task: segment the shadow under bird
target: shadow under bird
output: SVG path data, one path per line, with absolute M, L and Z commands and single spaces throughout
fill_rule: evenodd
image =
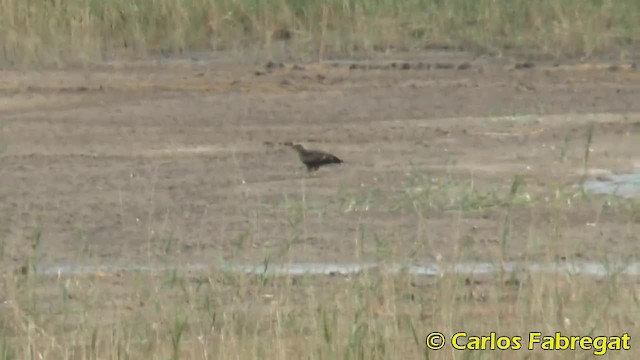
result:
M 300 144 L 296 144 L 288 143 L 287 145 L 291 146 L 298 154 L 300 159 L 305 165 L 308 171 L 313 171 L 317 170 L 322 166 L 332 164 L 340 164 L 344 162 L 341 159 L 334 155 L 320 150 L 316 150 L 306 149 Z

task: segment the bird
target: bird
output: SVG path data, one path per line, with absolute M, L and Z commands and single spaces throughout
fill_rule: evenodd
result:
M 286 144 L 296 150 L 298 154 L 300 159 L 304 164 L 309 172 L 311 172 L 319 169 L 321 166 L 331 164 L 340 164 L 344 162 L 341 159 L 334 155 L 324 151 L 318 150 L 305 149 L 302 144 L 298 144 L 288 143 Z

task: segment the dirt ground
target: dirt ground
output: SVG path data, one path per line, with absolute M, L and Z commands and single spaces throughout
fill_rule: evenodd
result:
M 592 176 L 628 171 L 640 166 L 640 69 L 628 64 L 585 65 L 529 63 L 436 52 L 398 56 L 401 61 L 379 60 L 363 63 L 279 64 L 247 65 L 232 61 L 173 61 L 106 65 L 84 69 L 0 72 L 0 114 L 2 151 L 0 155 L 0 224 L 3 262 L 18 267 L 33 250 L 40 264 L 97 263 L 200 263 L 282 261 L 342 262 L 377 259 L 452 260 L 459 256 L 474 260 L 491 260 L 499 256 L 507 209 L 500 206 L 477 206 L 483 194 L 507 195 L 515 174 L 522 174 L 531 203 L 513 209 L 505 257 L 512 260 L 552 257 L 583 258 L 624 257 L 639 252 L 640 217 L 636 208 L 602 198 L 583 200 L 567 187 L 581 179 L 589 124 L 596 124 L 588 165 Z M 278 144 L 287 141 L 301 142 L 310 147 L 328 150 L 346 162 L 308 175 L 292 150 Z M 417 204 L 407 194 L 435 183 L 442 200 L 464 194 L 480 198 L 449 209 Z

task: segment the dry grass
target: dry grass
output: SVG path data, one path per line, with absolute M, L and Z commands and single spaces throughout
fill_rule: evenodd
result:
M 633 338 L 639 336 L 637 279 L 615 274 L 597 278 L 566 274 L 504 273 L 495 277 L 475 278 L 451 274 L 436 278 L 369 272 L 347 277 L 284 276 L 233 274 L 213 270 L 202 274 L 168 273 L 46 277 L 28 272 L 37 256 L 25 259 L 27 274 L 5 271 L 0 281 L 0 359 L 147 359 L 262 358 L 295 359 L 520 358 L 583 358 L 591 355 L 590 351 L 560 352 L 525 351 L 481 352 L 457 351 L 448 346 L 438 352 L 426 352 L 423 339 L 429 331 L 441 331 L 448 335 L 460 330 L 481 336 L 493 331 L 501 335 L 524 336 L 535 329 L 549 335 L 561 330 L 566 335 L 620 335 L 626 331 L 632 335 L 632 352 L 613 352 L 614 358 L 634 358 Z M 207 49 L 244 51 L 249 45 L 271 50 L 275 43 L 286 43 L 286 51 L 316 59 L 337 54 L 444 46 L 499 52 L 512 49 L 556 56 L 587 56 L 608 52 L 624 57 L 634 54 L 640 32 L 640 2 L 607 0 L 527 1 L 523 0 L 377 1 L 137 0 L 54 0 L 48 1 L 0 0 L 0 41 L 5 64 L 87 63 L 112 57 Z M 551 213 L 558 213 L 567 199 L 561 196 L 548 202 L 522 195 L 518 179 L 506 194 L 483 191 L 466 186 L 407 188 L 383 207 L 389 211 L 402 206 L 420 216 L 422 211 L 458 211 L 461 217 L 477 209 L 493 208 L 502 220 L 501 251 L 494 260 L 499 265 L 509 244 L 512 207 L 545 207 Z M 287 209 L 293 235 L 308 206 L 303 199 L 293 199 Z M 636 201 L 611 200 L 618 216 L 637 220 L 640 207 Z M 368 194 L 344 194 L 343 204 L 370 205 Z M 380 262 L 396 250 L 391 243 L 378 243 Z M 37 253 L 42 229 L 36 229 L 31 238 L 33 253 Z M 554 249 L 552 237 L 538 245 L 543 249 Z M 562 246 L 581 247 L 581 243 L 565 241 Z M 466 261 L 463 247 L 456 259 Z M 0 242 L 0 254 L 5 258 L 4 245 Z M 582 206 L 592 206 L 586 197 Z
M 340 54 L 436 47 L 462 48 L 497 53 L 512 49 L 540 55 L 565 56 L 589 56 L 602 53 L 624 57 L 637 54 L 640 29 L 640 4 L 636 1 L 593 0 L 541 1 L 513 0 L 444 1 L 352 0 L 299 1 L 295 0 L 260 1 L 254 0 L 126 0 L 101 1 L 95 0 L 47 1 L 0 0 L 0 42 L 2 46 L 1 59 L 7 64 L 90 62 L 123 55 L 142 55 L 212 49 L 217 50 L 230 49 L 244 52 L 248 46 L 272 51 L 277 48 L 289 56 L 315 59 Z
M 216 359 L 301 358 L 316 359 L 497 358 L 527 357 L 536 358 L 586 358 L 590 351 L 549 352 L 523 350 L 495 352 L 453 350 L 449 345 L 440 351 L 425 352 L 424 339 L 429 331 L 441 331 L 449 336 L 459 330 L 475 335 L 487 335 L 492 332 L 507 336 L 526 336 L 530 331 L 539 331 L 546 335 L 559 331 L 565 335 L 618 336 L 628 332 L 633 337 L 639 335 L 637 281 L 614 275 L 598 279 L 563 274 L 543 275 L 520 273 L 501 283 L 493 279 L 465 279 L 454 274 L 435 279 L 426 279 L 404 274 L 390 275 L 366 273 L 346 278 L 283 277 L 236 275 L 213 272 L 201 275 L 192 275 L 169 272 L 164 275 L 79 276 L 54 278 L 7 276 L 2 280 L 0 359 L 52 359 L 56 358 L 89 359 L 125 358 L 136 359 Z M 632 358 L 635 352 L 609 351 L 616 358 Z
M 624 333 L 640 336 L 638 281 L 618 273 L 595 277 L 566 273 L 505 272 L 495 276 L 449 274 L 439 277 L 423 277 L 403 271 L 393 274 L 372 270 L 349 276 L 276 276 L 268 272 L 257 275 L 234 273 L 213 269 L 198 273 L 167 271 L 161 274 L 137 273 L 43 276 L 30 272 L 36 259 L 33 255 L 23 272 L 5 273 L 0 283 L 0 359 L 37 358 L 105 359 L 110 358 L 141 359 L 227 359 L 300 359 L 364 359 L 451 358 L 462 359 L 527 357 L 564 359 L 589 357 L 593 351 L 554 352 L 525 349 L 499 352 L 453 350 L 450 345 L 439 351 L 427 351 L 424 344 L 426 333 L 439 330 L 448 336 L 462 330 L 471 335 L 527 336 L 534 330 L 552 336 L 557 330 L 568 336 L 620 336 Z M 421 210 L 442 211 L 452 206 L 464 217 L 479 209 L 495 208 L 503 217 L 502 248 L 509 246 L 512 209 L 545 206 L 553 210 L 573 198 L 575 208 L 588 207 L 603 200 L 580 194 L 580 189 L 565 191 L 550 203 L 524 193 L 521 179 L 517 176 L 505 193 L 497 193 L 456 184 L 434 186 L 428 191 L 404 190 L 410 197 L 394 198 L 398 205 Z M 637 215 L 638 208 L 632 200 L 606 199 L 607 203 L 623 217 Z M 291 199 L 289 218 L 302 218 L 309 207 L 303 199 Z M 42 231 L 37 227 L 30 237 L 33 253 L 37 255 Z M 606 253 L 592 259 L 613 265 L 624 265 L 624 259 L 612 260 Z M 617 358 L 633 358 L 634 351 L 609 351 Z M 278 259 L 265 259 L 265 268 L 269 268 L 271 260 L 281 262 L 289 257 L 284 254 Z M 548 238 L 541 246 L 550 250 L 555 239 Z M 468 261 L 464 249 L 459 249 L 458 261 Z M 503 250 L 493 260 L 498 265 L 505 260 Z M 381 248 L 378 261 L 386 263 L 385 251 Z M 362 196 L 343 194 L 344 201 Z M 568 246 L 579 247 L 579 240 L 573 240 Z M 548 252 L 548 260 L 553 261 L 555 254 Z

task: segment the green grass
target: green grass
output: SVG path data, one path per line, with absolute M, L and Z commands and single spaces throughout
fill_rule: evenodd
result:
M 2 46 L 0 57 L 7 64 L 89 62 L 122 55 L 145 55 L 155 53 L 176 53 L 193 50 L 243 50 L 249 46 L 271 51 L 275 42 L 285 39 L 288 44 L 286 52 L 291 56 L 314 59 L 337 55 L 377 51 L 420 49 L 435 47 L 459 48 L 494 53 L 510 50 L 554 56 L 588 56 L 602 54 L 625 57 L 635 54 L 640 40 L 640 3 L 633 0 L 541 0 L 537 1 L 519 0 L 322 0 L 276 0 L 272 1 L 242 0 L 74 0 L 67 1 L 0 0 L 0 42 Z

